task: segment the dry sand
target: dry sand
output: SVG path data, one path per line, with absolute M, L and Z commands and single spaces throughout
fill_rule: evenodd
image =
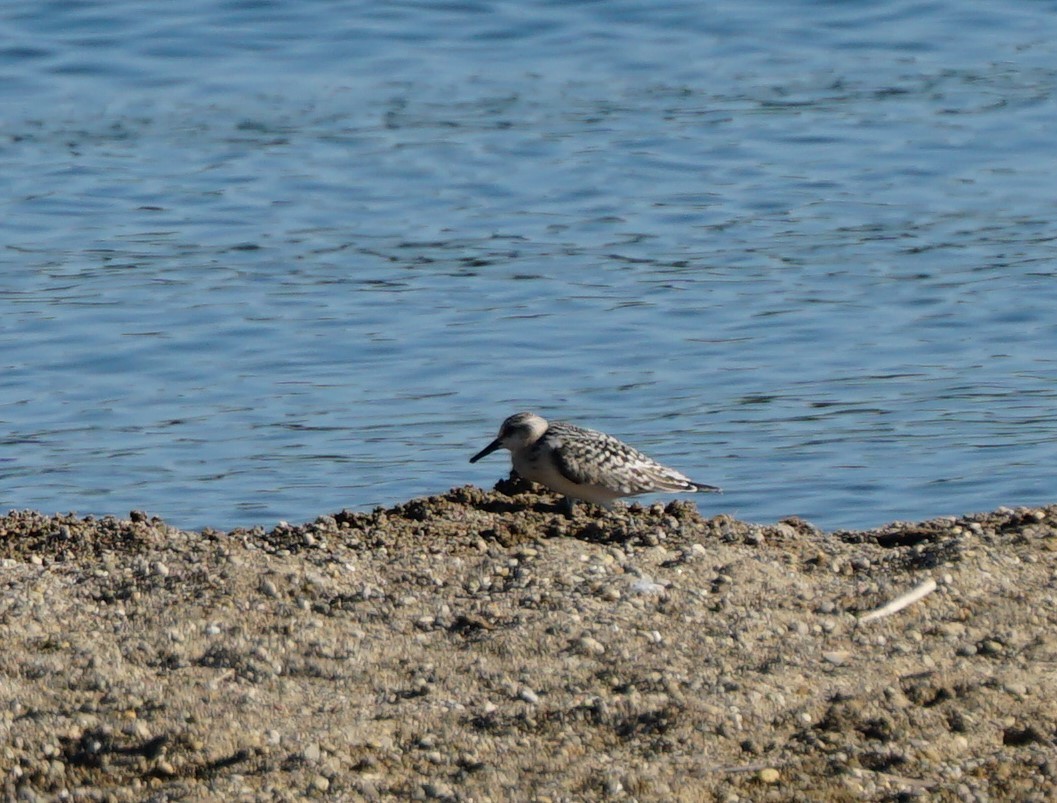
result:
M 1057 505 L 898 524 L 871 531 L 823 533 L 799 519 L 765 526 L 703 515 L 690 503 L 623 508 L 613 515 L 582 507 L 571 520 L 557 512 L 554 497 L 505 481 L 490 493 L 469 487 L 385 510 L 324 516 L 310 524 L 224 533 L 180 531 L 144 514 L 98 519 L 14 511 L 0 520 L 0 775 L 4 799 L 41 800 L 554 800 L 1054 800 L 1057 793 Z M 932 578 L 937 589 L 892 615 L 864 623 L 860 617 Z

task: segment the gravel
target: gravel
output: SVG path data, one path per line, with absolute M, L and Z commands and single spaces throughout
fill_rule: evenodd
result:
M 554 497 L 506 480 L 489 492 L 470 487 L 368 513 L 341 512 L 304 524 L 230 531 L 182 532 L 141 510 L 124 519 L 14 511 L 0 519 L 0 772 L 4 799 L 145 800 L 417 799 L 422 800 L 760 800 L 1057 799 L 1057 505 L 898 523 L 874 530 L 825 533 L 797 518 L 762 525 L 702 514 L 689 502 L 621 508 L 610 514 L 581 505 L 571 520 L 560 513 Z M 936 587 L 892 614 L 859 621 L 932 578 Z

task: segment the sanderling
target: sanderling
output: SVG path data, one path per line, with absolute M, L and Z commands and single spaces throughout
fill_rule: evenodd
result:
M 607 434 L 561 422 L 550 422 L 532 412 L 522 412 L 511 416 L 504 421 L 495 440 L 470 459 L 471 464 L 502 447 L 510 450 L 514 469 L 518 475 L 565 495 L 567 508 L 570 512 L 575 498 L 609 508 L 615 499 L 651 492 L 720 492 L 719 488 L 694 482 L 680 472 L 660 464 L 634 448 Z

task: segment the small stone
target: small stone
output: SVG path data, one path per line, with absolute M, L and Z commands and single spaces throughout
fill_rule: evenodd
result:
M 666 589 L 662 584 L 654 582 L 648 575 L 644 575 L 632 583 L 630 590 L 633 594 L 640 595 L 661 595 L 665 593 Z
M 780 774 L 778 770 L 772 767 L 760 769 L 756 776 L 762 783 L 771 784 L 777 783 L 780 779 Z
M 315 775 L 311 781 L 311 787 L 314 791 L 321 792 L 328 792 L 330 785 L 330 781 L 324 775 Z
M 577 651 L 582 654 L 587 655 L 603 655 L 606 651 L 605 646 L 597 640 L 589 636 L 583 636 L 577 643 Z
M 454 798 L 455 795 L 454 790 L 448 783 L 441 781 L 434 781 L 424 785 L 423 790 L 428 798 L 435 799 L 443 799 Z
M 518 697 L 523 701 L 532 705 L 537 705 L 539 702 L 539 696 L 531 689 L 527 687 L 523 687 L 519 692 Z
M 274 582 L 269 579 L 263 579 L 260 581 L 259 588 L 260 592 L 269 597 L 273 598 L 278 596 L 278 589 Z

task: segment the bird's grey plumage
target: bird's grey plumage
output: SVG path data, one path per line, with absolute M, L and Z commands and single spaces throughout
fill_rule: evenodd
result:
M 510 449 L 514 470 L 524 478 L 544 485 L 569 497 L 608 506 L 617 498 L 652 492 L 720 491 L 713 486 L 696 483 L 681 473 L 657 462 L 636 449 L 605 433 L 580 427 L 564 422 L 549 422 L 537 415 L 525 412 L 513 415 L 504 421 L 497 438 L 487 447 L 472 458 L 471 463 L 501 447 Z

